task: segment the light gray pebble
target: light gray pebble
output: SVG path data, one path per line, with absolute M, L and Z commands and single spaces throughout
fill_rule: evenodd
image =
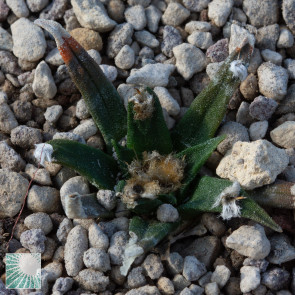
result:
M 107 250 L 109 245 L 109 241 L 108 237 L 96 223 L 93 223 L 89 228 L 89 243 L 90 247 L 96 248 L 102 250 Z
M 295 59 L 288 58 L 284 60 L 284 67 L 287 69 L 289 76 L 290 79 L 295 79 Z
M 46 63 L 47 63 L 54 66 L 59 66 L 64 64 L 64 62 L 60 54 L 58 49 L 57 48 L 53 48 L 47 55 L 45 59 Z
M 198 284 L 202 287 L 203 287 L 207 284 L 211 282 L 212 273 L 213 272 L 209 271 L 198 280 Z
M 89 268 L 103 272 L 105 272 L 111 269 L 109 255 L 103 250 L 95 248 L 89 248 L 88 250 L 84 252 L 83 257 L 83 261 L 86 267 Z
M 6 168 L 7 169 L 18 172 L 24 169 L 25 165 L 25 162 L 21 157 L 13 148 L 8 145 L 6 141 L 0 141 L 0 164 L 2 169 Z
M 36 212 L 38 213 L 34 213 L 27 216 L 24 221 L 25 227 L 26 225 L 28 229 L 41 229 L 44 233 L 46 235 L 50 233 L 53 228 L 53 224 L 49 215 L 45 213 L 41 212 Z
M 22 74 L 21 73 L 21 71 L 19 67 L 17 61 L 17 59 L 11 52 L 3 50 L 1 51 L 0 52 L 0 65 L 1 69 L 6 75 L 5 75 L 7 79 L 7 75 L 7 74 L 18 75 Z
M 73 130 L 73 133 L 78 135 L 82 137 L 86 140 L 97 133 L 98 129 L 92 118 L 91 119 L 87 119 L 85 120 Z
M 49 122 L 52 123 L 56 123 L 62 114 L 63 112 L 62 106 L 58 105 L 52 105 L 54 106 L 47 107 L 46 112 L 44 114 L 45 119 Z
M 83 227 L 84 229 L 89 230 L 89 227 L 93 224 L 95 223 L 94 218 L 91 218 L 87 219 L 83 218 L 79 219 L 80 218 L 76 218 L 74 219 L 73 220 L 73 225 L 75 226 L 79 225 Z
M 85 100 L 82 98 L 77 102 L 76 109 L 76 117 L 80 119 L 81 120 L 86 119 L 90 117 L 90 114 L 87 107 Z
M 124 14 L 126 21 L 131 24 L 134 28 L 136 30 L 140 30 L 144 29 L 147 23 L 147 21 L 144 8 L 142 5 L 137 5 L 129 7 L 125 10 Z
M 128 236 L 127 232 L 123 231 L 119 231 L 115 233 L 114 233 L 112 237 L 111 236 L 110 246 L 108 250 L 108 254 L 109 254 L 112 265 L 121 265 L 123 260 L 123 255 L 125 247 L 128 241 Z
M 220 293 L 218 286 L 216 282 L 212 282 L 214 283 L 209 283 L 205 285 L 205 294 L 208 295 L 219 295 Z
M 264 120 L 266 121 L 261 121 L 252 123 L 249 128 L 249 134 L 251 141 L 253 141 L 257 140 L 262 139 L 265 137 L 268 127 L 268 121 Z
M 182 42 L 182 37 L 178 29 L 177 29 L 172 26 L 170 26 L 166 25 L 163 30 L 163 40 L 161 44 L 161 50 L 166 56 L 170 57 L 174 56 L 173 55 L 172 49 L 176 46 L 181 44 Z
M 211 278 L 211 282 L 215 282 L 217 283 L 219 288 L 221 289 L 225 286 L 229 279 L 231 274 L 231 271 L 224 265 L 217 265 L 214 272 L 212 274 Z
M 209 32 L 211 29 L 211 24 L 209 22 L 199 21 L 191 21 L 187 23 L 186 23 L 185 27 L 185 31 L 190 34 L 191 34 L 195 31 L 205 32 Z
M 183 43 L 173 48 L 173 52 L 176 59 L 176 66 L 178 71 L 182 76 L 185 80 L 189 80 L 194 74 L 202 71 L 206 66 L 206 57 L 204 53 L 193 45 L 187 43 Z
M 18 123 L 13 113 L 7 103 L 1 103 L 0 106 L 0 131 L 4 132 L 5 133 L 10 133 L 12 129 L 16 128 L 18 125 Z
M 267 271 L 262 274 L 262 278 L 261 283 L 263 284 L 270 289 L 274 291 L 277 291 L 285 287 L 287 284 L 289 280 L 290 274 L 287 270 L 281 268 L 275 267 L 277 268 L 273 268 Z
M 294 148 L 295 146 L 295 122 L 293 121 L 287 121 L 277 127 L 270 132 L 270 136 L 273 142 L 279 146 L 281 147 L 288 148 Z
M 180 274 L 176 274 L 173 278 L 173 280 L 172 281 L 175 288 L 175 289 L 179 291 L 182 290 L 190 285 L 190 281 L 187 280 L 184 276 Z
M 189 43 L 201 49 L 207 49 L 213 44 L 211 32 L 194 31 L 187 39 Z
M 197 280 L 207 272 L 205 265 L 198 260 L 195 256 L 187 256 L 184 258 L 183 275 L 188 281 L 195 281 Z
M 59 225 L 58 229 L 56 233 L 57 239 L 63 244 L 65 244 L 67 237 L 69 233 L 73 228 L 73 224 L 71 220 L 65 217 Z
M 29 184 L 28 180 L 16 172 L 12 172 L 7 169 L 0 169 L 0 197 L 1 195 L 0 202 L 0 218 L 13 217 L 18 213 L 21 208 L 26 192 L 27 188 Z
M 145 285 L 146 283 L 145 275 L 143 274 L 144 270 L 143 267 L 135 267 L 137 268 L 133 268 L 129 273 L 127 279 L 128 288 L 132 289 L 140 287 Z
M 188 288 L 187 287 L 183 289 L 179 294 L 180 295 L 193 295 L 192 291 Z
M 171 295 L 175 294 L 174 286 L 172 282 L 169 278 L 166 277 L 162 277 L 158 280 L 157 285 L 158 289 L 165 295 Z
M 233 1 L 231 0 L 214 0 L 208 4 L 208 16 L 210 20 L 213 20 L 216 26 L 221 27 L 225 24 L 227 19 L 231 12 L 233 5 Z
M 6 0 L 6 3 L 10 8 L 15 15 L 19 18 L 25 17 L 24 18 L 29 16 L 29 11 L 25 1 L 23 0 Z
M 34 93 L 37 97 L 50 99 L 54 97 L 57 92 L 57 88 L 56 86 L 49 67 L 45 61 L 41 61 L 38 65 L 35 71 L 34 80 L 32 86 Z
M 255 33 L 256 42 L 256 46 L 260 49 L 269 49 L 275 51 L 276 49 L 276 44 L 279 37 L 279 35 L 280 29 L 278 24 L 274 24 L 272 25 L 266 26 L 259 29 L 258 29 L 256 35 Z
M 149 254 L 145 259 L 142 265 L 146 273 L 152 280 L 160 278 L 164 270 L 164 269 L 163 265 L 159 256 L 154 254 Z
M 87 232 L 82 226 L 78 225 L 77 225 L 68 233 L 66 244 L 65 242 L 64 255 L 65 267 L 68 275 L 70 276 L 74 276 L 78 275 L 79 271 L 81 271 L 83 267 L 83 254 L 88 248 L 88 241 Z
M 295 32 L 294 16 L 294 12 L 295 2 L 294 0 L 284 0 L 282 4 L 282 10 L 283 18 L 285 21 L 287 25 L 293 34 L 294 36 Z
M 203 295 L 204 293 L 204 288 L 201 287 L 197 285 L 193 284 L 191 284 L 189 288 L 189 289 L 192 293 L 192 295 Z
M 170 2 L 167 7 L 162 17 L 162 21 L 165 25 L 178 26 L 186 20 L 190 15 L 190 11 L 181 5 L 181 4 L 173 2 Z
M 138 55 L 143 58 L 149 59 L 153 59 L 154 57 L 154 51 L 150 48 L 146 46 L 145 46 L 139 51 Z
M 54 292 L 59 292 L 59 294 L 63 294 L 70 290 L 71 289 L 74 282 L 74 280 L 72 278 L 68 277 L 60 277 L 59 279 L 58 277 L 54 284 L 52 290 Z
M 135 60 L 135 55 L 134 50 L 128 45 L 124 45 L 126 46 L 123 46 L 115 58 L 115 64 L 118 68 L 128 70 L 126 69 L 130 69 L 134 64 Z
M 170 273 L 173 275 L 179 274 L 182 272 L 184 263 L 184 260 L 180 254 L 176 252 L 171 252 L 173 253 L 170 253 L 167 259 L 166 263 L 167 263 L 166 265 L 169 272 Z
M 34 145 L 42 142 L 42 135 L 40 130 L 35 128 L 29 127 L 25 125 L 21 125 L 11 130 L 11 142 L 15 145 L 19 146 L 23 148 L 34 148 Z
M 111 30 L 116 26 L 116 22 L 111 19 L 108 15 L 105 8 L 101 2 L 97 0 L 93 1 L 89 0 L 72 0 L 71 3 L 75 14 L 79 22 L 83 27 L 92 29 L 99 32 L 107 32 Z
M 180 111 L 180 107 L 176 100 L 175 100 L 166 88 L 162 87 L 155 87 L 154 90 L 158 97 L 162 108 L 166 109 L 169 115 L 176 116 Z
M 95 292 L 104 292 L 109 284 L 109 277 L 105 276 L 101 272 L 91 269 L 85 269 L 81 271 L 80 271 L 78 275 L 74 278 L 84 289 Z
M 49 0 L 28 0 L 26 1 L 28 6 L 29 10 L 33 12 L 38 12 L 40 11 L 48 4 Z
M 267 49 L 265 49 L 261 51 L 261 54 L 264 60 L 264 61 L 269 62 L 267 61 L 274 63 L 272 64 L 279 65 L 279 67 L 282 63 L 282 59 L 283 59 L 282 55 L 274 51 Z
M 253 53 L 250 59 L 250 61 L 248 69 L 248 73 L 256 73 L 258 68 L 261 64 L 263 62 L 262 59 L 260 52 L 260 50 L 256 48 L 254 48 L 253 51 Z
M 54 282 L 60 277 L 61 277 L 63 270 L 63 264 L 57 261 L 53 261 L 45 266 L 44 269 L 47 271 L 48 275 L 48 279 L 47 277 L 48 282 Z
M 278 105 L 278 103 L 273 99 L 260 95 L 261 96 L 256 97 L 249 107 L 249 112 L 252 117 L 256 119 L 261 121 L 268 120 L 272 115 L 275 111 Z
M 57 83 L 59 83 L 69 78 L 69 75 L 68 70 L 66 66 L 67 65 L 60 65 L 57 69 L 55 74 L 54 75 L 54 81 Z
M 43 32 L 41 28 L 35 25 L 29 20 L 22 17 L 16 21 L 11 25 L 11 29 L 13 41 L 13 52 L 16 57 L 21 58 L 27 61 L 37 61 L 42 58 L 45 52 L 47 46 Z
M 149 32 L 145 30 L 141 30 L 134 33 L 134 37 L 137 42 L 142 45 L 147 46 L 151 48 L 155 48 L 159 46 L 160 43 L 154 35 Z
M 260 284 L 261 279 L 259 270 L 257 267 L 251 266 L 243 266 L 240 270 L 241 275 L 240 288 L 243 293 L 246 293 L 256 289 Z
M 249 142 L 249 137 L 247 128 L 242 125 L 242 124 L 235 122 L 230 121 L 228 122 L 227 122 L 220 128 L 218 132 L 218 136 L 226 134 L 227 135 L 225 139 L 217 146 L 217 150 L 222 154 L 224 155 L 229 149 L 231 149 L 234 144 L 238 141 L 242 141 Z
M 282 28 L 280 31 L 280 34 L 277 43 L 277 48 L 289 48 L 293 46 L 294 42 L 294 38 L 291 32 L 286 28 Z
M 254 120 L 252 116 L 251 116 L 249 112 L 249 108 L 250 104 L 244 101 L 240 104 L 240 106 L 236 115 L 236 122 L 237 122 L 245 126 L 248 126 L 254 122 Z
M 247 17 L 245 13 L 244 13 L 242 9 L 235 7 L 233 7 L 232 12 L 230 16 L 230 19 L 240 22 L 240 23 L 245 24 L 247 21 Z
M 116 80 L 118 73 L 117 69 L 116 68 L 116 67 L 110 65 L 102 64 L 100 65 L 99 66 L 103 72 L 106 77 L 112 82 Z
M 119 52 L 124 45 L 131 45 L 132 41 L 133 31 L 133 27 L 132 25 L 127 23 L 123 23 L 116 26 L 115 28 L 110 34 L 108 38 L 107 49 L 107 54 L 109 58 L 114 58 Z
M 62 167 L 56 175 L 55 174 L 54 181 L 55 185 L 59 188 L 61 188 L 65 182 L 71 178 L 76 176 L 76 175 L 75 171 L 67 167 Z
M 99 66 L 101 63 L 102 58 L 101 57 L 100 53 L 96 50 L 95 49 L 91 49 L 87 51 L 87 52 L 95 61 Z
M 124 294 L 127 295 L 136 295 L 140 294 L 151 295 L 160 295 L 160 293 L 157 287 L 148 285 L 134 289 L 131 290 Z
M 30 250 L 31 253 L 43 253 L 45 250 L 45 242 L 46 238 L 43 231 L 40 229 L 32 229 L 23 232 L 20 237 L 20 241 L 23 247 Z
M 151 0 L 127 0 L 127 3 L 131 6 L 137 5 L 141 5 L 146 8 L 151 2 Z
M 66 139 L 76 141 L 81 143 L 84 144 L 86 143 L 84 139 L 84 138 L 77 134 L 70 132 L 58 132 L 54 134 L 53 139 Z
M 295 84 L 293 84 L 288 88 L 286 97 L 281 101 L 277 109 L 276 110 L 276 114 L 286 114 L 291 112 L 295 112 Z
M 27 208 L 33 211 L 34 212 L 40 212 L 51 213 L 55 212 L 60 208 L 59 192 L 58 190 L 52 187 L 47 186 L 43 186 L 33 185 L 29 192 L 27 200 Z
M 6 30 L 1 27 L 0 28 L 0 50 L 5 50 L 12 51 L 13 47 L 13 44 L 12 37 Z
M 156 7 L 153 5 L 149 5 L 145 10 L 146 17 L 147 21 L 147 26 L 150 32 L 155 33 L 156 33 L 158 29 L 158 25 L 162 15 L 161 11 Z
M 97 198 L 98 202 L 108 210 L 110 211 L 114 209 L 116 205 L 116 196 L 114 191 L 108 190 L 104 190 L 102 189 L 97 192 Z
M 191 0 L 184 0 L 182 1 L 184 5 L 187 9 L 188 9 L 193 12 L 201 12 L 202 10 L 207 8 L 210 1 L 211 0 L 197 0 L 199 1 Z
M 163 204 L 159 206 L 157 210 L 157 219 L 161 222 L 175 222 L 179 218 L 179 214 L 176 208 L 174 207 L 170 204 Z
M 170 64 L 165 64 L 157 63 L 155 64 L 148 64 L 143 67 L 140 69 L 135 71 L 134 68 L 131 72 L 131 75 L 127 78 L 126 82 L 130 84 L 134 84 L 143 85 L 150 87 L 162 86 L 163 87 L 167 86 L 169 81 L 169 77 L 175 69 L 175 66 Z
M 295 182 L 295 167 L 292 165 L 288 166 L 283 172 L 283 175 L 286 180 L 286 181 L 291 182 Z

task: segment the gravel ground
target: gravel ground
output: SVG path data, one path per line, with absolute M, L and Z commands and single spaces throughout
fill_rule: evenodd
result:
M 26 206 L 9 246 L 9 253 L 42 252 L 42 290 L 6 290 L 2 282 L 5 278 L 4 248 L 30 181 L 39 165 L 33 155 L 34 145 L 55 138 L 70 138 L 104 150 L 103 139 L 88 112 L 83 99 L 71 80 L 54 42 L 46 32 L 32 24 L 35 19 L 44 18 L 58 21 L 84 46 L 116 87 L 125 104 L 133 94 L 135 84 L 143 84 L 152 87 L 157 94 L 164 109 L 167 126 L 171 129 L 184 114 L 194 98 L 208 84 L 226 57 L 246 36 L 255 47 L 247 76 L 230 101 L 227 114 L 218 133 L 228 135 L 209 159 L 202 173 L 238 181 L 244 188 L 253 189 L 280 179 L 295 182 L 295 47 L 294 43 L 295 25 L 295 0 L 158 0 L 54 0 L 0 0 L 0 235 L 0 274 L 0 294 L 52 294 L 56 295 L 101 294 L 157 294 L 206 295 L 225 294 L 282 295 L 295 294 L 295 247 L 294 213 L 290 210 L 269 210 L 270 215 L 285 229 L 281 235 L 243 218 L 224 222 L 215 214 L 203 214 L 196 222 L 192 235 L 173 244 L 169 255 L 164 256 L 156 252 L 137 260 L 126 279 L 121 276 L 119 270 L 125 245 L 128 241 L 128 214 L 111 191 L 98 191 L 98 198 L 106 208 L 116 210 L 116 218 L 108 221 L 69 219 L 64 214 L 60 200 L 67 194 L 74 192 L 85 194 L 96 190 L 84 179 L 66 167 L 50 163 L 38 171 L 29 192 Z

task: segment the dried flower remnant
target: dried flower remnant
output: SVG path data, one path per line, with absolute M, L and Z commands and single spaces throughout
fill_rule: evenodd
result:
M 143 90 L 135 88 L 135 89 L 137 93 L 128 100 L 133 103 L 134 119 L 143 121 L 151 117 L 153 113 L 154 109 L 153 103 L 154 104 L 153 96 L 145 90 Z
M 34 153 L 34 157 L 38 160 L 40 160 L 40 163 L 43 167 L 44 165 L 44 161 L 52 162 L 52 157 L 53 149 L 52 145 L 46 143 L 42 143 L 40 144 L 35 144 L 36 149 L 35 149 Z

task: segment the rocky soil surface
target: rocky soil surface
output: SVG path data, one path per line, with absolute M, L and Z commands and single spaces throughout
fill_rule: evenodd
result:
M 182 117 L 193 100 L 209 82 L 230 52 L 246 37 L 255 45 L 247 76 L 230 101 L 227 114 L 218 133 L 228 135 L 209 159 L 202 173 L 238 181 L 244 188 L 253 189 L 280 180 L 295 182 L 295 0 L 123 0 L 0 0 L 0 220 L 0 274 L 0 294 L 50 294 L 59 295 L 98 294 L 102 295 L 147 294 L 215 295 L 219 294 L 288 295 L 295 294 L 295 233 L 294 212 L 286 210 L 269 210 L 270 215 L 283 227 L 284 232 L 279 234 L 245 219 L 237 219 L 225 222 L 213 214 L 203 214 L 196 222 L 193 235 L 172 244 L 169 255 L 163 256 L 156 251 L 138 259 L 126 278 L 119 273 L 123 252 L 128 239 L 128 213 L 111 191 L 98 191 L 98 199 L 107 208 L 116 210 L 116 218 L 108 221 L 69 219 L 64 214 L 60 201 L 65 194 L 76 192 L 83 194 L 96 191 L 85 179 L 66 167 L 50 163 L 38 170 L 29 192 L 25 208 L 9 246 L 9 253 L 42 252 L 42 290 L 6 290 L 4 285 L 5 277 L 5 243 L 12 231 L 12 227 L 24 199 L 29 182 L 37 169 L 38 161 L 33 157 L 34 145 L 55 138 L 70 138 L 104 150 L 103 139 L 88 112 L 83 99 L 70 78 L 53 40 L 49 34 L 33 24 L 34 19 L 44 18 L 58 21 L 85 47 L 117 89 L 125 104 L 134 92 L 134 84 L 142 84 L 152 87 L 159 97 L 169 129 Z

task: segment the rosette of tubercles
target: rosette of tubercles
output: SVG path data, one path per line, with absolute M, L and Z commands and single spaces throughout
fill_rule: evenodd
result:
M 131 217 L 129 230 L 131 238 L 124 254 L 122 273 L 126 275 L 130 266 L 136 257 L 150 250 L 181 225 L 185 219 L 196 219 L 197 215 L 203 212 L 215 212 L 221 214 L 222 218 L 242 217 L 251 219 L 277 231 L 282 230 L 258 204 L 278 206 L 275 196 L 289 201 L 280 202 L 286 208 L 294 208 L 294 185 L 276 185 L 260 189 L 259 193 L 244 191 L 239 184 L 222 179 L 199 175 L 200 170 L 217 146 L 225 137 L 213 137 L 217 130 L 226 112 L 228 102 L 240 83 L 245 77 L 253 46 L 246 42 L 226 59 L 214 78 L 192 103 L 187 112 L 170 132 L 166 126 L 160 101 L 152 89 L 139 86 L 134 89 L 134 96 L 128 101 L 127 112 L 123 102 L 115 88 L 104 75 L 99 66 L 75 40 L 58 23 L 48 20 L 36 20 L 36 24 L 49 31 L 57 41 L 57 46 L 73 80 L 83 96 L 92 118 L 100 130 L 106 144 L 106 149 L 102 151 L 81 143 L 68 140 L 53 140 L 37 146 L 35 154 L 42 165 L 45 161 L 52 161 L 70 167 L 83 176 L 98 189 L 115 191 L 131 213 Z M 102 206 L 95 193 L 86 195 L 72 194 L 63 198 L 62 202 L 65 213 L 71 218 L 111 218 L 113 213 Z M 156 220 L 158 208 L 172 207 L 177 210 L 177 218 L 172 221 Z

